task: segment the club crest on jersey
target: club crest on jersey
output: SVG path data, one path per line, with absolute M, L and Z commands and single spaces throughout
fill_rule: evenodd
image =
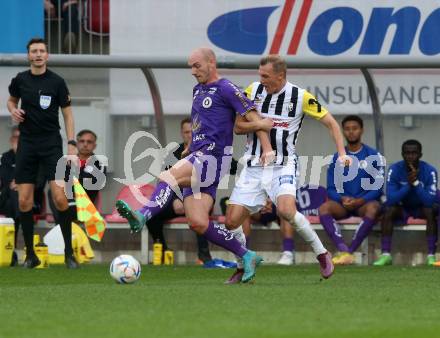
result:
M 202 105 L 205 109 L 206 109 L 211 107 L 212 103 L 212 99 L 209 97 L 207 97 L 203 100 Z
M 289 104 L 288 102 L 287 108 L 288 112 L 291 112 L 293 109 L 294 105 L 291 101 Z
M 40 101 L 39 101 L 41 109 L 46 109 L 50 106 L 51 102 L 51 96 L 40 95 Z
M 255 105 L 256 104 L 260 104 L 259 103 L 263 102 L 263 95 L 261 94 L 257 94 L 254 100 Z

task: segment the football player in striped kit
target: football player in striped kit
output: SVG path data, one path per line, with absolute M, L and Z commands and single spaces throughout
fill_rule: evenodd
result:
M 235 133 L 240 134 L 248 134 L 248 139 L 245 155 L 248 164 L 242 171 L 230 198 L 226 218 L 227 228 L 244 244 L 245 238 L 241 229 L 241 225 L 248 216 L 260 210 L 264 206 L 267 195 L 276 205 L 279 217 L 290 223 L 312 248 L 320 264 L 321 275 L 325 278 L 329 278 L 332 274 L 334 269 L 330 254 L 323 245 L 315 232 L 306 217 L 296 210 L 295 200 L 296 196 L 298 172 L 298 158 L 295 151 L 295 146 L 304 117 L 308 115 L 324 124 L 328 129 L 335 143 L 341 163 L 347 164 L 351 163 L 345 152 L 342 135 L 338 124 L 329 112 L 323 107 L 319 103 L 312 94 L 292 84 L 286 80 L 287 65 L 279 55 L 268 55 L 261 59 L 259 68 L 260 82 L 254 82 L 245 91 L 248 97 L 254 102 L 261 117 L 273 119 L 273 126 L 270 132 L 270 142 L 276 153 L 272 165 L 264 167 L 258 162 L 262 149 L 259 139 L 245 119 L 237 116 L 235 124 Z M 243 273 L 240 260 L 238 259 L 238 268 L 226 283 L 231 284 L 239 282 Z
M 171 169 L 163 171 L 159 176 L 159 181 L 147 204 L 138 210 L 133 210 L 124 200 L 118 200 L 115 204 L 120 215 L 128 220 L 132 232 L 139 232 L 148 220 L 162 212 L 170 204 L 183 187 L 183 200 L 185 212 L 191 229 L 208 240 L 242 258 L 244 263 L 244 273 L 241 278 L 241 282 L 248 282 L 255 277 L 256 268 L 263 259 L 257 254 L 244 246 L 226 229 L 209 219 L 209 215 L 215 200 L 217 188 L 221 179 L 229 169 L 232 158 L 232 147 L 234 123 L 236 114 L 241 114 L 245 119 L 243 124 L 256 132 L 263 143 L 263 150 L 259 159 L 264 164 L 273 158 L 273 152 L 267 132 L 274 123 L 270 120 L 261 118 L 258 113 L 254 104 L 231 81 L 220 77 L 217 70 L 215 53 L 210 48 L 202 47 L 193 51 L 188 60 L 188 64 L 198 83 L 193 89 L 193 102 L 191 115 L 192 137 L 188 156 L 178 161 Z

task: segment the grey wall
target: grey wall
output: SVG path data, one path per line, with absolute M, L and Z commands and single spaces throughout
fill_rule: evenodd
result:
M 386 116 L 384 120 L 385 154 L 388 164 L 401 159 L 400 148 L 403 141 L 410 138 L 417 138 L 423 145 L 424 159 L 440 169 L 440 159 L 438 155 L 438 147 L 437 134 L 440 129 L 440 118 L 433 116 L 420 116 L 415 119 L 416 128 L 406 129 L 399 126 L 403 118 L 396 116 L 392 117 Z M 140 117 L 120 116 L 112 116 L 110 125 L 112 126 L 111 138 L 112 147 L 107 147 L 112 154 L 107 154 L 113 171 L 109 175 L 106 187 L 103 191 L 104 212 L 110 212 L 112 208 L 117 193 L 121 188 L 121 184 L 113 180 L 114 177 L 125 178 L 123 167 L 123 153 L 125 144 L 129 136 L 135 131 L 144 130 L 154 133 L 154 128 L 141 127 L 147 125 Z M 325 127 L 311 118 L 305 118 L 298 141 L 298 155 L 321 156 L 335 153 L 335 148 Z M 165 120 L 166 132 L 168 141 L 180 142 L 180 121 L 184 116 L 166 116 Z M 8 139 L 9 135 L 10 121 L 9 117 L 1 117 L 0 122 L 0 152 L 6 151 L 9 147 Z M 365 127 L 364 142 L 375 147 L 373 120 L 369 117 L 364 117 Z M 236 136 L 234 142 L 234 157 L 239 158 L 244 151 L 245 141 L 245 136 Z M 146 160 L 133 164 L 133 171 L 136 177 L 142 175 L 151 164 Z M 139 141 L 134 148 L 133 154 L 137 155 L 151 145 L 146 142 Z M 221 197 L 229 195 L 229 190 L 218 192 L 218 201 Z M 325 186 L 325 169 L 323 168 L 320 183 Z M 309 177 L 311 168 L 311 159 L 307 169 L 307 177 Z M 231 189 L 234 182 L 232 178 L 229 185 Z

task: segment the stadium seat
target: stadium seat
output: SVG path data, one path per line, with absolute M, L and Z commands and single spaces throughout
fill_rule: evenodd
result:
M 84 24 L 84 30 L 88 33 L 96 35 L 105 36 L 109 35 L 109 0 L 88 0 L 86 3 L 85 17 Z M 102 14 L 100 13 L 102 9 Z
M 121 199 L 125 201 L 134 209 L 138 209 L 142 207 L 142 205 L 135 196 L 131 190 L 132 189 L 139 189 L 140 192 L 144 197 L 149 198 L 154 190 L 155 186 L 150 184 L 146 184 L 141 186 L 137 185 L 124 186 L 119 192 L 115 200 Z M 115 207 L 114 207 L 111 214 L 106 216 L 105 219 L 108 223 L 126 223 L 127 221 L 119 215 Z
M 409 217 L 407 221 L 407 225 L 426 225 L 426 220 L 422 219 L 415 218 L 411 217 Z

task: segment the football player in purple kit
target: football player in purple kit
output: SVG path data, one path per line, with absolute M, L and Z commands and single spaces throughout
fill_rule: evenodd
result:
M 189 57 L 188 64 L 198 83 L 193 89 L 193 102 L 191 115 L 192 125 L 192 141 L 189 150 L 190 154 L 176 163 L 172 168 L 163 172 L 159 176 L 159 181 L 147 205 L 138 210 L 134 211 L 122 199 L 116 202 L 117 209 L 121 216 L 127 219 L 133 232 L 139 232 L 147 220 L 159 213 L 167 206 L 181 187 L 183 188 L 184 208 L 191 229 L 213 243 L 220 246 L 242 258 L 244 263 L 244 272 L 241 282 L 249 282 L 255 275 L 256 266 L 262 261 L 261 257 L 241 244 L 228 230 L 210 221 L 209 214 L 215 200 L 217 186 L 223 175 L 228 172 L 232 156 L 232 144 L 235 118 L 237 113 L 245 117 L 259 137 L 262 147 L 260 161 L 264 164 L 270 162 L 273 156 L 273 152 L 268 135 L 273 123 L 271 119 L 262 119 L 257 112 L 254 104 L 232 82 L 219 76 L 216 65 L 216 56 L 211 49 L 202 47 L 193 51 Z

